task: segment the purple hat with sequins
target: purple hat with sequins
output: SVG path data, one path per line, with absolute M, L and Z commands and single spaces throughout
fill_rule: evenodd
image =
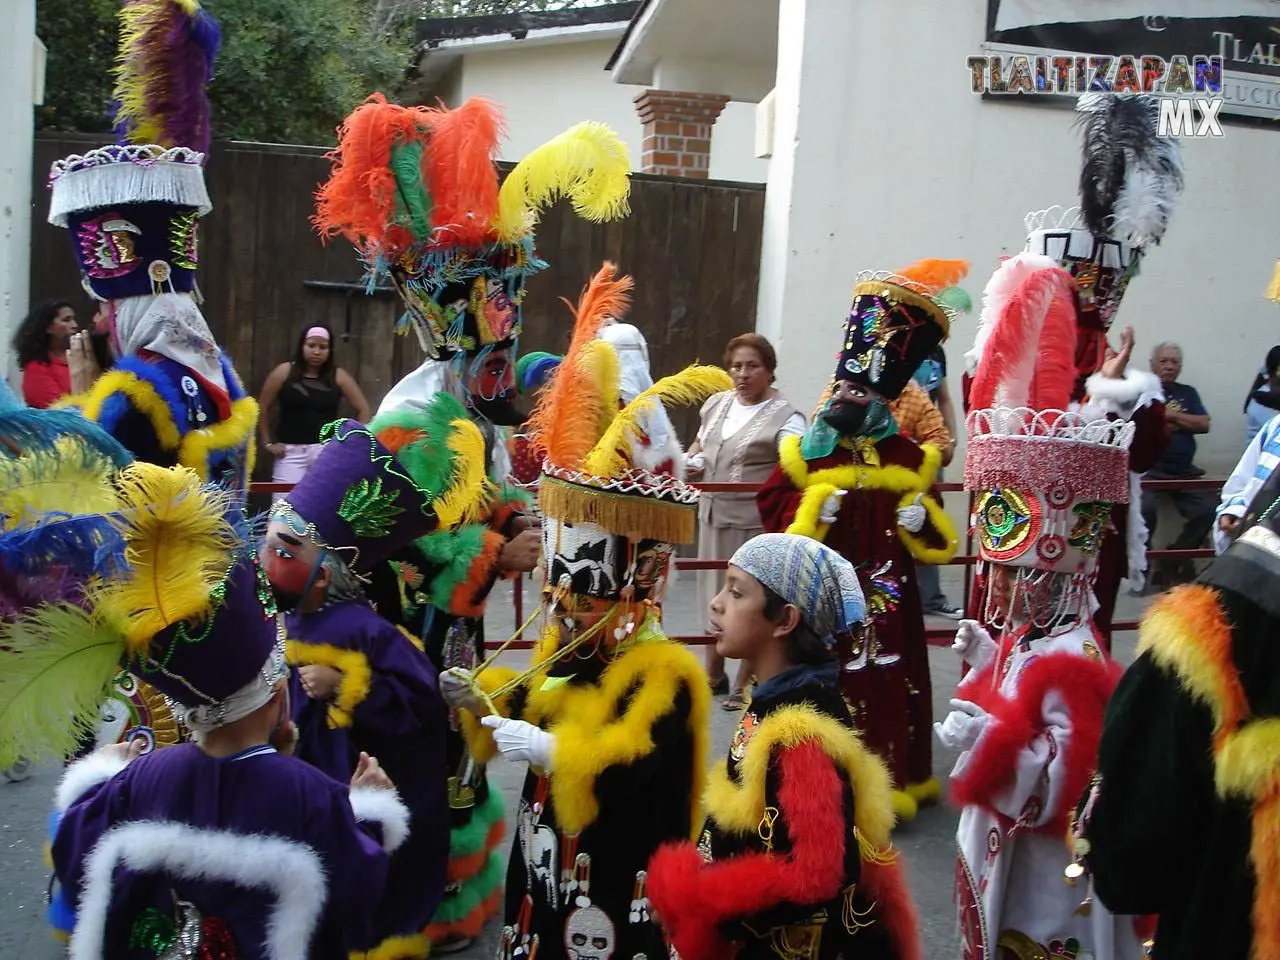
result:
M 300 482 L 272 510 L 273 517 L 285 513 L 289 507 L 307 524 L 306 534 L 318 545 L 341 555 L 354 572 L 367 572 L 402 546 L 434 530 L 438 522 L 431 493 L 421 488 L 391 450 L 379 441 L 371 429 L 353 420 L 341 420 L 325 427 L 322 451 Z M 448 454 L 442 448 L 441 456 L 447 460 Z
M 270 586 L 256 558 L 241 557 L 211 596 L 212 613 L 203 620 L 184 620 L 157 633 L 151 641 L 147 657 L 128 663 L 130 671 L 165 695 L 189 708 L 221 705 L 260 675 L 268 685 L 284 675 L 284 647 Z

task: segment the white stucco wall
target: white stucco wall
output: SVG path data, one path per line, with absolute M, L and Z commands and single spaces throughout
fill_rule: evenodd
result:
M 810 409 L 831 371 L 854 275 L 861 268 L 894 268 L 925 256 L 966 258 L 974 264 L 966 285 L 976 302 L 1000 255 L 1021 251 L 1025 211 L 1075 202 L 1080 152 L 1071 112 L 1042 106 L 986 102 L 970 92 L 965 56 L 981 53 L 986 0 L 906 5 L 895 0 L 781 0 L 783 23 L 801 21 L 807 41 L 799 79 L 803 92 L 800 122 L 778 120 L 779 138 L 787 128 L 797 132 L 795 163 L 773 161 L 777 177 L 793 167 L 798 173 L 791 185 L 770 182 L 775 227 L 766 238 L 759 329 L 777 341 L 780 381 L 803 409 Z M 1184 140 L 1187 188 L 1163 245 L 1150 251 L 1119 312 L 1117 323 L 1136 328 L 1136 361 L 1144 363 L 1155 342 L 1177 340 L 1185 351 L 1184 380 L 1198 388 L 1214 420 L 1212 432 L 1200 440 L 1199 463 L 1216 475 L 1230 470 L 1244 445 L 1243 396 L 1268 348 L 1280 340 L 1280 308 L 1262 298 L 1280 248 L 1275 212 L 1280 209 L 1280 132 L 1228 125 L 1221 140 Z M 959 398 L 961 356 L 971 343 L 977 312 L 958 321 L 947 349 L 953 395 Z M 800 52 L 785 27 L 778 52 L 783 67 Z
M 604 67 L 617 42 L 612 40 L 551 44 L 523 48 L 517 45 L 487 52 L 469 52 L 463 58 L 456 88 L 457 101 L 446 99 L 452 106 L 469 96 L 484 95 L 506 107 L 509 137 L 503 147 L 502 158 L 517 160 L 569 126 L 582 120 L 597 120 L 611 125 L 629 146 L 634 167 L 640 166 L 643 129 L 632 100 L 644 88 L 613 83 Z M 769 161 L 754 157 L 754 104 L 729 103 L 713 131 L 711 176 L 716 179 L 764 182 Z
M 35 0 L 10 0 L 5 31 L 0 36 L 0 89 L 7 91 L 0 103 L 0 124 L 7 133 L 0 141 L 0 345 L 0 377 L 16 372 L 13 355 L 8 348 L 12 333 L 28 311 L 33 130 L 32 97 L 35 86 Z

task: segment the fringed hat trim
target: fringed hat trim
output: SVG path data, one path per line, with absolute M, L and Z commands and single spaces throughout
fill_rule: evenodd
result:
M 673 478 L 654 475 L 643 471 L 632 471 L 619 478 L 605 478 L 546 468 L 538 492 L 540 510 L 548 517 L 567 523 L 591 523 L 613 534 L 631 539 L 649 539 L 681 544 L 693 543 L 696 538 L 697 518 L 697 491 Z

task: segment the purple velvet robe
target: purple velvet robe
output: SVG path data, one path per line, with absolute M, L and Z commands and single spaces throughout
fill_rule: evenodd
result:
M 238 960 L 286 959 L 340 960 L 360 938 L 384 888 L 389 858 L 378 843 L 382 820 L 356 824 L 357 794 L 312 767 L 264 745 L 225 759 L 207 757 L 195 744 L 182 744 L 138 758 L 115 775 L 121 763 L 97 754 L 70 766 L 59 791 L 60 806 L 67 803 L 52 847 L 57 878 L 79 906 L 75 936 L 92 956 L 115 960 L 155 960 L 158 942 L 173 934 L 175 916 L 201 925 L 207 940 L 224 948 L 229 938 Z M 387 803 L 398 806 L 387 791 L 377 791 Z
M 314 662 L 305 645 L 329 647 L 362 655 L 370 673 L 368 687 L 350 713 L 350 725 L 331 724 L 331 705 L 307 698 L 295 670 L 291 681 L 293 712 L 300 736 L 295 755 L 337 779 L 349 780 L 362 751 L 376 757 L 411 813 L 409 838 L 392 856 L 386 892 L 373 919 L 367 950 L 391 936 L 421 934 L 444 896 L 450 821 L 447 801 L 445 751 L 446 709 L 438 689 L 436 670 L 423 652 L 367 604 L 355 601 L 333 604 L 311 614 L 291 613 L 286 620 L 291 659 L 297 665 Z

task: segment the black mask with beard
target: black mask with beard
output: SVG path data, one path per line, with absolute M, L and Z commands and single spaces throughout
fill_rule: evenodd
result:
M 852 436 L 857 434 L 862 426 L 867 416 L 869 409 L 869 405 L 847 402 L 832 402 L 822 416 L 825 422 L 843 436 Z
M 478 414 L 496 426 L 519 426 L 525 422 L 527 415 L 521 412 L 513 403 L 514 391 L 506 391 L 493 398 L 484 398 L 472 396 L 469 401 L 469 406 Z

